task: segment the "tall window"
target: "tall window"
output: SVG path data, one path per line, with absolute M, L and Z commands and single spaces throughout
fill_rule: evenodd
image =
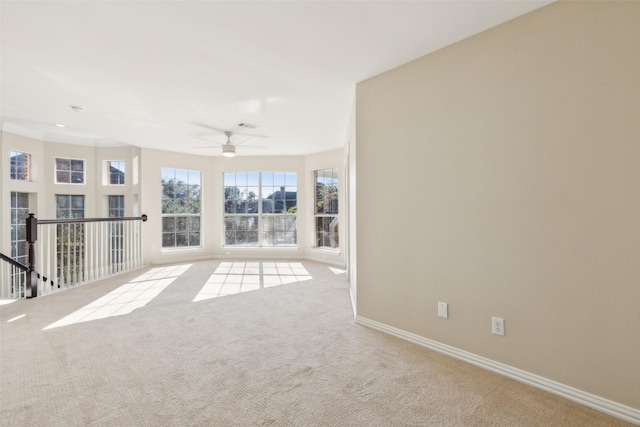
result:
M 163 248 L 175 248 L 200 247 L 201 219 L 201 172 L 169 168 L 162 168 L 162 234 Z
M 16 151 L 10 151 L 10 178 L 14 180 L 18 180 L 29 181 L 30 177 L 29 172 L 30 155 L 28 154 Z
M 249 247 L 295 247 L 297 243 L 296 218 L 297 206 L 297 174 L 290 172 L 225 172 L 224 177 L 224 204 L 225 208 L 224 217 L 224 246 Z
M 316 247 L 337 249 L 339 245 L 338 203 L 338 173 L 337 168 L 328 168 L 314 171 L 315 193 L 315 223 Z
M 110 185 L 125 185 L 125 161 L 107 161 L 107 165 L 108 181 Z
M 11 192 L 11 258 L 26 265 L 27 252 L 26 245 L 26 219 L 28 215 L 29 205 L 29 193 Z
M 55 163 L 56 183 L 61 184 L 85 184 L 85 161 L 83 160 L 64 158 L 55 158 Z
M 111 249 L 111 262 L 113 270 L 117 271 L 116 264 L 122 263 L 124 252 L 124 225 L 122 221 L 111 222 L 111 239 L 110 243 Z M 108 214 L 109 218 L 115 218 L 124 217 L 125 213 L 124 206 L 124 195 L 110 195 L 108 198 Z
M 111 218 L 124 217 L 125 210 L 124 209 L 124 195 L 109 195 L 108 198 L 108 216 Z
M 84 224 L 74 223 L 70 224 L 61 224 L 57 226 L 57 278 L 60 283 L 70 284 L 84 281 L 85 252 L 84 250 L 85 238 L 85 229 Z M 84 195 L 56 195 L 56 218 L 61 219 L 67 219 L 84 218 Z
M 29 209 L 29 197 L 28 193 L 11 192 L 10 196 L 11 198 L 11 258 L 25 265 L 27 264 L 26 220 Z M 14 294 L 22 296 L 24 292 L 25 280 L 25 275 L 13 268 L 11 277 Z

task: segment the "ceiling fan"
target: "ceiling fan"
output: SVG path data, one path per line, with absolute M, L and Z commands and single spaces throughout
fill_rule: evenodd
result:
M 201 137 L 196 137 L 196 138 L 215 143 L 222 147 L 222 155 L 226 157 L 234 157 L 236 154 L 236 146 L 241 144 L 234 145 L 231 140 L 231 138 L 234 133 L 230 131 L 219 131 L 225 134 L 227 138 L 226 143 L 222 143 L 205 138 Z M 243 149 L 245 148 L 256 149 L 265 149 L 268 147 L 260 146 L 253 146 L 241 145 Z M 213 146 L 202 146 L 198 147 L 193 148 L 200 149 L 213 148 Z M 250 137 L 263 137 L 265 136 L 259 135 L 244 135 Z M 209 127 L 210 129 L 219 130 L 214 128 Z

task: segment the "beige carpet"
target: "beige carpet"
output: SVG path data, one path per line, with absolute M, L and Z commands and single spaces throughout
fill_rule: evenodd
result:
M 128 314 L 42 330 L 141 275 L 147 269 L 50 296 L 0 306 L 1 350 L 0 426 L 469 426 L 620 426 L 628 424 L 546 393 L 353 323 L 346 276 L 332 272 L 327 266 L 311 262 L 302 263 L 313 279 L 232 295 L 192 302 L 220 263 L 211 261 L 195 263 L 147 304 Z

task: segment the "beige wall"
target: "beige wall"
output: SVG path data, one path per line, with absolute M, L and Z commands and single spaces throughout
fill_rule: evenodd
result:
M 2 190 L 0 206 L 0 251 L 6 255 L 11 256 L 11 239 L 10 196 L 11 192 L 30 193 L 29 199 L 30 211 L 42 218 L 51 218 L 45 214 L 51 212 L 55 213 L 55 199 L 47 196 L 48 189 L 53 189 L 53 166 L 51 165 L 51 176 L 45 170 L 47 164 L 53 162 L 52 158 L 47 157 L 45 143 L 35 138 L 19 135 L 13 133 L 1 131 L 1 152 L 0 159 L 2 163 L 0 185 Z M 10 151 L 18 151 L 30 154 L 30 181 L 10 180 Z
M 125 195 L 126 216 L 132 214 L 132 197 L 137 187 L 131 184 L 132 159 L 139 150 L 133 147 L 105 147 L 101 148 L 49 142 L 8 132 L 2 132 L 2 199 L 8 199 L 10 192 L 14 191 L 32 193 L 38 202 L 30 208 L 41 218 L 55 218 L 55 194 L 72 194 L 85 195 L 85 217 L 105 216 L 107 212 L 107 195 Z M 85 161 L 85 183 L 81 185 L 55 184 L 55 157 L 79 159 Z M 9 151 L 20 151 L 30 154 L 30 181 L 18 181 L 9 179 Z M 104 185 L 102 178 L 107 160 L 121 160 L 126 162 L 126 185 L 122 186 Z
M 1 153 L 0 158 L 2 166 L 0 184 L 2 191 L 0 198 L 0 252 L 11 256 L 10 231 L 11 227 L 10 208 L 10 195 L 12 191 L 30 193 L 29 210 L 42 220 L 56 218 L 55 195 L 60 194 L 84 195 L 85 199 L 84 217 L 102 217 L 108 215 L 108 195 L 123 195 L 125 199 L 125 215 L 133 216 L 134 197 L 138 194 L 138 186 L 133 183 L 132 175 L 133 169 L 132 161 L 139 153 L 139 149 L 132 147 L 92 147 L 43 141 L 37 137 L 29 137 L 3 131 L 0 139 Z M 80 159 L 85 161 L 85 183 L 81 185 L 55 184 L 55 157 Z M 21 151 L 30 155 L 30 181 L 10 180 L 9 156 L 10 151 Z M 103 181 L 107 160 L 125 160 L 125 186 L 113 186 Z
M 640 408 L 640 27 L 640 2 L 562 2 L 551 5 L 357 85 L 357 137 L 358 315 L 518 368 L 634 408 Z M 506 337 L 491 335 L 490 316 L 505 317 Z M 450 317 L 447 321 L 436 316 L 437 300 L 449 303 Z
M 43 174 L 35 165 L 42 164 L 44 148 L 42 142 L 35 139 L 6 132 L 0 132 L 0 154 L 1 168 L 0 187 L 2 191 L 0 198 L 0 252 L 11 257 L 10 232 L 11 228 L 10 207 L 10 192 L 20 192 L 33 194 L 30 198 L 30 207 L 35 211 L 40 206 L 44 206 L 45 202 L 44 194 L 45 182 Z M 10 151 L 20 151 L 31 155 L 30 161 L 32 166 L 31 181 L 19 181 L 10 179 Z
M 30 209 L 41 219 L 55 218 L 55 194 L 85 195 L 85 217 L 100 217 L 108 214 L 108 195 L 125 195 L 125 216 L 147 214 L 149 219 L 144 225 L 143 261 L 146 265 L 214 258 L 289 259 L 308 258 L 343 266 L 345 262 L 344 248 L 338 252 L 313 249 L 313 170 L 320 168 L 339 167 L 341 180 L 343 175 L 344 150 L 337 150 L 305 156 L 259 157 L 237 157 L 233 158 L 197 156 L 165 151 L 132 147 L 94 147 L 49 142 L 2 131 L 1 148 L 2 170 L 0 208 L 2 231 L 10 229 L 9 197 L 11 190 L 34 194 Z M 275 170 L 296 172 L 298 177 L 298 248 L 224 248 L 223 243 L 223 173 L 227 171 L 262 171 Z M 161 235 L 161 192 L 160 179 L 162 166 L 202 171 L 204 193 L 202 218 L 203 222 L 202 247 L 183 250 L 163 250 Z M 54 157 L 64 157 L 85 160 L 85 185 L 55 184 Z M 31 154 L 31 182 L 9 180 L 9 153 L 13 149 Z M 125 186 L 111 186 L 105 179 L 106 163 L 110 160 L 125 160 Z M 8 232 L 1 232 L 0 237 L 0 251 L 10 255 L 10 236 Z M 340 237 L 343 246 L 346 239 L 343 227 Z M 344 191 L 341 192 L 340 206 L 344 206 Z

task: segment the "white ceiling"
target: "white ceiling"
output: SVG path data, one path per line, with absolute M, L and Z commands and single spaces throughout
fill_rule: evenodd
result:
M 198 1 L 1 1 L 1 121 L 4 130 L 45 140 L 100 146 L 131 145 L 207 155 L 220 155 L 220 148 L 193 148 L 216 145 L 197 137 L 225 142 L 225 136 L 204 126 L 264 136 L 268 138 L 234 138 L 240 155 L 302 155 L 344 147 L 353 106 L 356 83 L 550 3 L 547 1 Z M 236 127 L 241 122 L 259 125 L 255 130 Z M 269 148 L 258 150 L 243 148 L 242 143 Z M 72 112 L 71 105 L 82 106 L 83 112 Z

